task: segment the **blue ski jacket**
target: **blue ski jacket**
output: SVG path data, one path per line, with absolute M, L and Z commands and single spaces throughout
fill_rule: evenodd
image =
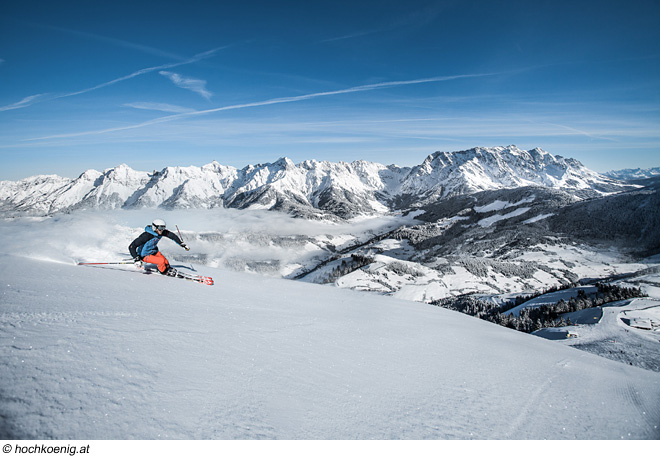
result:
M 132 242 L 129 246 L 129 250 L 132 257 L 134 258 L 139 255 L 141 258 L 155 254 L 159 251 L 157 246 L 160 240 L 164 236 L 170 238 L 181 246 L 182 242 L 177 235 L 168 230 L 164 230 L 161 235 L 160 235 L 149 226 L 145 226 L 145 231 Z

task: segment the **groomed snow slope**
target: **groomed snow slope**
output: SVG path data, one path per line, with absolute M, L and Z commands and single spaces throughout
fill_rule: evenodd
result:
M 73 439 L 627 439 L 658 439 L 660 435 L 660 375 L 436 307 L 371 294 L 202 267 L 198 271 L 215 277 L 215 287 L 139 272 L 130 266 L 101 269 L 4 254 L 0 258 L 0 438 Z

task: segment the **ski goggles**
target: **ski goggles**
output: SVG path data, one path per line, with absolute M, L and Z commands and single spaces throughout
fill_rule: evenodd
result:
M 157 225 L 155 226 L 156 230 L 161 230 L 161 231 L 166 229 L 166 226 L 164 225 Z

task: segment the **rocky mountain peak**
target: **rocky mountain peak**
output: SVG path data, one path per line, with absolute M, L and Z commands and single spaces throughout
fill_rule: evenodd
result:
M 151 173 L 136 171 L 124 163 L 100 173 L 90 169 L 74 180 L 41 176 L 14 182 L 0 182 L 0 211 L 13 212 L 50 213 L 74 209 L 111 207 L 146 208 L 162 206 L 167 208 L 228 206 L 240 208 L 281 209 L 295 209 L 297 214 L 331 213 L 343 218 L 364 214 L 394 211 L 403 206 L 426 203 L 446 197 L 487 190 L 495 190 L 528 186 L 541 186 L 564 191 L 580 198 L 617 192 L 631 187 L 587 169 L 578 161 L 555 156 L 538 148 L 526 152 L 513 145 L 505 147 L 480 147 L 454 152 L 434 152 L 419 165 L 412 167 L 389 166 L 362 160 L 350 163 L 307 160 L 297 165 L 285 156 L 272 163 L 250 165 L 240 170 L 214 162 L 200 167 L 170 167 Z M 48 202 L 49 206 L 35 206 L 40 202 Z

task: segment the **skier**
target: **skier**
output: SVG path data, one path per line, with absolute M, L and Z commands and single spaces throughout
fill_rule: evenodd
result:
M 141 267 L 143 261 L 149 263 L 156 264 L 160 273 L 164 275 L 172 276 L 176 276 L 177 272 L 174 268 L 170 267 L 169 262 L 159 250 L 157 244 L 163 236 L 170 238 L 187 251 L 189 251 L 189 247 L 179 239 L 177 235 L 166 229 L 166 223 L 161 219 L 154 219 L 151 225 L 145 226 L 145 231 L 132 242 L 129 246 L 130 253 L 133 258 L 136 265 Z

